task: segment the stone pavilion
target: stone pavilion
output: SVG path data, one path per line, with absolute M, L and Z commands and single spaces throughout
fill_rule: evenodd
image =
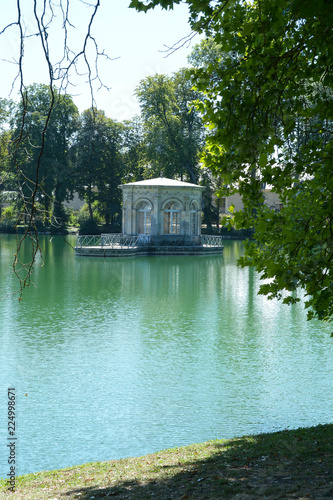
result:
M 202 192 L 204 188 L 194 184 L 161 177 L 158 178 L 120 185 L 123 195 L 123 217 L 122 234 L 129 236 L 149 236 L 151 240 L 162 242 L 166 244 L 169 239 L 172 243 L 177 240 L 193 244 L 198 243 L 201 235 Z
M 114 257 L 123 257 L 141 255 L 167 254 L 180 255 L 220 254 L 224 251 L 221 236 L 201 235 L 202 194 L 204 187 L 181 181 L 161 177 L 153 179 L 124 184 L 119 186 L 123 193 L 122 234 L 82 235 L 78 236 L 75 251 L 76 255 Z

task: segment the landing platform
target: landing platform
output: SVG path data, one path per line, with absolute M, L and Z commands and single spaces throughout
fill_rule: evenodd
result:
M 78 236 L 74 254 L 80 256 L 109 257 L 128 257 L 158 255 L 214 255 L 223 253 L 222 237 L 218 236 L 204 235 L 196 239 L 196 241 L 187 241 L 183 238 L 174 238 L 168 242 L 164 237 L 158 241 L 155 237 L 152 241 L 149 236 L 141 236 L 129 237 L 118 234 L 111 235 L 107 234 L 98 236 Z

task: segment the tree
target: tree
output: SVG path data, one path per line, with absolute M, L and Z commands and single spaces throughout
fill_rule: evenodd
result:
M 221 45 L 217 43 L 212 37 L 203 39 L 199 44 L 197 44 L 194 46 L 191 53 L 188 57 L 188 61 L 191 66 L 195 68 L 206 68 L 209 66 L 213 68 L 220 65 L 222 50 Z
M 13 180 L 13 176 L 10 171 L 9 153 L 8 149 L 10 141 L 11 136 L 10 131 L 6 128 L 8 124 L 10 113 L 11 104 L 8 100 L 0 98 L 0 190 L 8 189 L 12 189 Z M 1 206 L 0 208 L 0 216 L 1 214 Z
M 36 84 L 27 88 L 25 94 L 25 102 L 22 101 L 17 105 L 12 124 L 12 146 L 13 150 L 12 163 L 23 198 L 21 200 L 27 208 L 26 213 L 30 211 L 32 202 L 32 195 L 36 188 L 35 199 L 43 207 L 45 219 L 50 219 L 51 204 L 54 202 L 54 213 L 56 225 L 62 222 L 58 219 L 62 212 L 61 204 L 67 198 L 72 186 L 71 166 L 69 160 L 69 150 L 77 125 L 78 111 L 70 96 L 60 95 L 55 88 L 52 95 L 48 86 L 41 84 Z M 43 135 L 46 117 L 49 113 L 51 99 L 54 102 L 47 129 Z M 20 122 L 24 110 L 24 123 Z M 35 168 L 38 161 L 39 167 L 38 172 Z M 40 154 L 43 147 L 43 155 Z
M 74 84 L 73 77 L 83 77 L 90 88 L 92 106 L 94 106 L 94 87 L 104 87 L 99 75 L 99 62 L 101 58 L 109 58 L 105 52 L 100 50 L 96 39 L 92 34 L 93 21 L 100 5 L 100 0 L 96 0 L 90 4 L 86 2 L 84 10 L 87 14 L 86 22 L 80 23 L 86 26 L 86 31 L 83 35 L 81 43 L 74 48 L 72 44 L 72 35 L 76 28 L 71 21 L 71 0 L 66 0 L 56 3 L 49 0 L 44 0 L 24 3 L 19 0 L 15 4 L 16 14 L 7 24 L 0 27 L 0 36 L 4 37 L 12 33 L 12 40 L 17 40 L 16 52 L 11 63 L 17 64 L 17 74 L 13 81 L 12 90 L 18 86 L 22 104 L 21 125 L 21 132 L 16 137 L 12 152 L 14 157 L 25 137 L 24 132 L 27 107 L 25 76 L 25 66 L 26 54 L 32 50 L 34 57 L 39 58 L 41 66 L 45 68 L 49 77 L 48 85 L 51 97 L 41 134 L 41 142 L 40 153 L 36 159 L 35 172 L 31 179 L 35 178 L 35 186 L 29 181 L 31 190 L 27 204 L 22 186 L 19 182 L 16 187 L 22 197 L 22 215 L 26 217 L 27 224 L 24 234 L 18 238 L 17 248 L 13 263 L 13 269 L 20 283 L 19 294 L 21 300 L 24 287 L 29 285 L 37 253 L 41 252 L 38 239 L 38 233 L 34 222 L 40 186 L 38 182 L 41 171 L 41 162 L 44 151 L 45 137 L 55 103 L 55 81 L 60 89 L 59 94 L 65 95 L 69 86 Z M 29 263 L 20 261 L 20 252 L 23 242 L 27 237 L 30 241 L 32 246 L 31 259 Z M 33 40 L 37 42 L 40 52 L 36 52 L 36 44 L 28 44 Z
M 178 176 L 182 179 L 185 177 L 193 183 L 198 183 L 198 176 L 199 154 L 203 145 L 203 126 L 199 114 L 192 105 L 192 101 L 199 98 L 199 94 L 192 89 L 184 68 L 171 77 L 157 74 L 143 79 L 135 91 L 140 103 L 145 132 L 146 152 L 146 159 L 149 166 L 149 175 L 158 175 L 163 172 L 164 176 L 171 177 Z
M 92 205 L 95 200 L 99 202 L 99 210 L 105 218 L 106 224 L 120 212 L 120 195 L 118 187 L 121 181 L 123 170 L 122 157 L 121 153 L 123 142 L 123 125 L 106 117 L 104 112 L 94 109 L 88 109 L 81 114 L 81 124 L 73 150 L 75 166 L 75 188 L 81 197 L 85 198 L 89 208 L 90 219 L 94 219 Z
M 256 0 L 247 3 L 240 0 L 219 1 L 199 0 L 187 0 L 193 29 L 204 33 L 221 47 L 220 57 L 193 69 L 193 81 L 197 90 L 204 94 L 204 100 L 197 105 L 210 132 L 208 136 L 203 160 L 205 165 L 223 180 L 228 192 L 238 190 L 243 198 L 244 210 L 234 216 L 238 227 L 255 229 L 255 241 L 247 242 L 245 255 L 241 261 L 241 265 L 254 265 L 264 279 L 270 278 L 270 282 L 262 285 L 260 291 L 270 298 L 277 297 L 288 303 L 299 300 L 296 294 L 298 287 L 304 288 L 310 318 L 333 319 L 333 235 L 332 198 L 333 189 L 332 166 L 332 34 L 333 14 L 331 3 L 325 0 L 319 2 L 294 0 Z M 273 212 L 265 206 L 261 189 L 262 182 L 268 183 L 281 198 L 283 205 L 281 212 Z M 166 8 L 172 8 L 180 0 L 153 0 L 147 4 L 133 0 L 131 6 L 144 11 L 159 4 Z M 284 290 L 291 292 L 286 297 Z
M 122 151 L 123 171 L 122 183 L 126 183 L 138 181 L 144 179 L 145 162 L 146 154 L 145 156 L 146 148 L 144 137 L 144 126 L 140 116 L 135 116 L 132 120 L 128 120 L 122 123 L 124 127 L 123 134 L 123 147 Z
M 119 187 L 123 175 L 124 165 L 122 152 L 123 146 L 123 136 L 124 128 L 123 124 L 111 119 L 107 119 L 107 127 L 105 139 L 106 143 L 104 168 L 98 177 L 96 185 L 98 193 L 97 197 L 98 203 L 98 210 L 104 218 L 107 225 L 116 223 L 120 228 L 121 218 L 121 193 Z

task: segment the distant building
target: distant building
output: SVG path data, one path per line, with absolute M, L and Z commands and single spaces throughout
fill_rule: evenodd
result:
M 165 240 L 184 236 L 186 240 L 197 239 L 201 234 L 202 191 L 204 187 L 189 183 L 160 177 L 153 179 L 120 185 L 123 192 L 123 219 L 122 235 L 149 235 L 153 237 L 161 237 Z
M 228 214 L 231 206 L 234 206 L 234 210 L 237 211 L 242 210 L 244 206 L 243 205 L 241 196 L 237 193 L 226 197 L 219 198 L 219 209 L 221 214 Z M 265 204 L 272 209 L 279 210 L 283 207 L 280 199 L 278 195 L 269 189 L 263 189 L 262 191 L 264 195 L 265 200 Z
M 75 251 L 77 255 L 112 257 L 142 255 L 203 255 L 222 254 L 223 250 L 222 237 L 213 235 L 201 235 L 202 192 L 204 187 L 189 183 L 160 177 L 153 179 L 120 185 L 123 195 L 122 234 L 82 235 L 78 236 Z

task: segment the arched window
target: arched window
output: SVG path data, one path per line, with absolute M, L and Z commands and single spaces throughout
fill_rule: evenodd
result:
M 192 202 L 190 206 L 190 235 L 197 235 L 198 224 L 197 223 L 198 218 L 197 215 L 197 209 L 196 205 Z
M 138 234 L 143 234 L 143 235 L 152 233 L 151 232 L 151 205 L 146 201 L 144 201 L 139 204 L 137 211 L 138 209 Z
M 164 210 L 164 234 L 177 235 L 180 231 L 180 208 L 178 204 L 174 202 L 169 202 L 166 206 Z

